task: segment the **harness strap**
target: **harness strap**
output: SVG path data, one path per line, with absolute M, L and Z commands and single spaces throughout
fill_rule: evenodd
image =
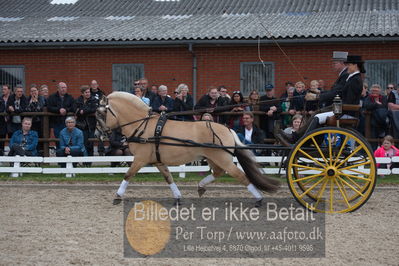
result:
M 165 112 L 162 112 L 159 118 L 155 127 L 154 137 L 155 143 L 156 153 L 156 157 L 158 162 L 161 162 L 161 159 L 159 151 L 160 139 L 160 137 L 162 134 L 163 129 L 168 117 L 167 116 Z

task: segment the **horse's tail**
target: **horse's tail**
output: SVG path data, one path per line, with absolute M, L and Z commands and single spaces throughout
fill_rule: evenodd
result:
M 263 174 L 259 168 L 254 157 L 253 153 L 248 149 L 235 149 L 234 153 L 237 158 L 247 177 L 252 184 L 259 189 L 268 192 L 276 192 L 280 185 L 280 181 L 272 179 Z M 236 133 L 232 129 L 231 131 L 235 140 L 236 146 L 245 146 L 239 139 Z

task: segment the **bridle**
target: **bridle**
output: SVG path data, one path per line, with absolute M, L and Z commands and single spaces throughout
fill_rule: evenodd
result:
M 109 111 L 111 115 L 115 118 L 117 118 L 117 116 L 110 105 L 107 97 L 103 97 L 101 100 L 96 112 L 96 117 L 98 122 L 96 126 L 96 129 L 101 133 L 100 138 L 104 136 L 104 135 L 109 138 L 111 134 L 112 130 L 104 125 L 106 124 L 106 120 L 107 112 Z M 140 122 L 145 122 L 154 117 L 156 117 L 156 114 L 153 114 L 150 110 L 147 116 L 139 119 L 122 124 L 120 126 L 119 122 L 116 128 L 120 128 Z M 97 127 L 99 123 L 101 128 Z

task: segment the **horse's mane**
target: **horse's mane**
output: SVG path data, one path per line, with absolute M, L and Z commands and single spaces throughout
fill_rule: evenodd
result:
M 123 102 L 126 102 L 127 104 L 131 104 L 130 103 L 136 106 L 140 109 L 142 109 L 147 111 L 151 108 L 146 104 L 138 97 L 137 96 L 127 92 L 115 91 L 117 92 L 113 92 L 110 94 L 108 96 L 109 99 L 119 99 Z

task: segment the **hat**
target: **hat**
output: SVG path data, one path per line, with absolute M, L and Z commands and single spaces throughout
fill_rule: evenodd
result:
M 361 56 L 355 55 L 348 55 L 346 61 L 345 59 L 345 63 L 349 63 L 354 64 L 364 63 L 364 60 L 363 62 Z
M 348 52 L 339 51 L 335 51 L 333 52 L 333 56 L 332 60 L 339 61 L 345 61 L 347 59 L 348 53 Z
M 267 84 L 266 86 L 265 84 L 265 91 L 269 91 L 273 89 L 275 87 L 271 84 Z

